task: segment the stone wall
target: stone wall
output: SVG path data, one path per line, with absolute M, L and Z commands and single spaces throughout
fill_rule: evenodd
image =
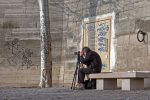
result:
M 38 0 L 0 0 L 0 70 L 0 86 L 27 87 L 39 86 L 38 85 L 40 80 L 40 26 L 39 9 Z M 52 48 L 53 70 L 53 86 L 59 85 L 60 73 L 60 66 L 63 66 L 61 61 L 62 59 L 62 50 L 63 24 L 62 26 L 63 18 L 63 8 L 57 8 L 56 5 L 53 5 L 53 1 L 49 0 L 50 18 L 50 30 L 52 37 Z M 63 0 L 62 0 L 57 3 L 63 5 Z

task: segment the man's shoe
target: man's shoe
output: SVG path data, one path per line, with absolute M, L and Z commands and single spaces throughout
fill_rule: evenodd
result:
M 79 90 L 84 90 L 85 88 L 84 89 L 84 84 L 80 83 L 81 84 L 77 84 L 76 89 Z

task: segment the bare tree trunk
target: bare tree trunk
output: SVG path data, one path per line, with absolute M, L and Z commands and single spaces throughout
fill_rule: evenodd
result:
M 39 86 L 42 88 L 47 87 L 52 87 L 52 65 L 51 50 L 51 39 L 50 28 L 49 13 L 48 0 L 37 0 L 39 1 L 40 13 L 40 25 L 41 29 L 40 27 L 41 35 L 41 75 L 40 82 Z

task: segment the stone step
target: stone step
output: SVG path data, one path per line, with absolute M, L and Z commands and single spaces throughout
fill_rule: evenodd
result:
M 36 34 L 39 34 L 40 33 L 40 29 L 38 28 L 16 28 L 18 29 L 13 29 L 12 32 L 12 34 L 34 34 L 32 33 Z
M 23 9 L 5 9 L 5 14 L 24 14 L 24 13 L 28 14 L 39 13 L 39 9 L 37 8 L 29 8 L 31 9 L 27 8 L 29 9 L 23 8 L 25 9 L 21 8 Z
M 23 1 L 21 0 L 0 0 L 0 7 L 4 7 L 2 6 L 6 7 L 11 6 L 12 7 L 13 6 L 22 5 L 23 3 Z
M 0 0 L 0 3 L 9 3 L 16 2 L 14 3 L 19 2 L 23 2 L 25 0 Z

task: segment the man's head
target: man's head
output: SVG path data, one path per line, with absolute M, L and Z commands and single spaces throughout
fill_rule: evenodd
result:
M 83 47 L 82 50 L 84 56 L 86 56 L 86 54 L 90 51 L 91 51 L 89 47 Z

